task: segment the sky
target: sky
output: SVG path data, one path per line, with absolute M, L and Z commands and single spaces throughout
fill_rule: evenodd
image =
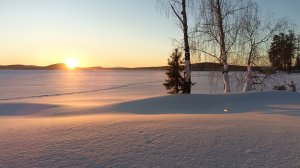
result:
M 80 66 L 127 67 L 154 66 L 166 65 L 168 57 L 174 48 L 173 39 L 180 39 L 182 34 L 175 22 L 174 18 L 169 18 L 156 7 L 156 0 L 0 0 L 0 65 L 16 64 L 37 65 L 43 66 L 51 64 L 64 62 L 66 60 L 72 58 L 78 59 Z M 256 0 L 262 11 L 272 13 L 277 17 L 288 17 L 294 23 L 300 26 L 299 12 L 300 0 Z M 298 28 L 296 31 L 300 32 Z

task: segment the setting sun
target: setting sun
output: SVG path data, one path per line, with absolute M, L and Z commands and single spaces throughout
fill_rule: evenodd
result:
M 66 66 L 70 69 L 74 69 L 78 67 L 79 65 L 79 61 L 77 59 L 73 58 L 69 58 L 66 60 L 65 61 Z

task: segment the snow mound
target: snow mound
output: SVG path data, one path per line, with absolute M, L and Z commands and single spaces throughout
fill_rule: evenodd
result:
M 118 103 L 113 105 L 100 108 L 100 111 L 113 112 L 124 112 L 138 114 L 214 114 L 235 113 L 248 112 L 258 110 L 270 111 L 274 105 L 295 104 L 300 104 L 300 94 L 291 92 L 281 91 L 273 91 L 269 92 L 257 92 L 243 93 L 221 94 L 212 95 L 204 94 L 178 95 L 174 95 L 145 99 L 126 102 Z

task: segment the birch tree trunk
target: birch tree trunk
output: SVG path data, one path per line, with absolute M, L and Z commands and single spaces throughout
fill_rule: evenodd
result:
M 253 84 L 252 78 L 252 74 L 253 74 L 251 65 L 247 65 L 247 72 L 245 80 L 245 84 L 243 90 L 243 92 L 247 92 L 252 91 L 252 82 Z
M 216 0 L 216 8 L 215 13 L 217 20 L 218 32 L 219 30 L 220 36 L 220 45 L 221 59 L 223 67 L 223 71 L 222 73 L 224 85 L 224 93 L 228 93 L 231 92 L 230 87 L 229 77 L 228 72 L 227 53 L 226 52 L 225 35 L 223 27 L 222 11 L 221 8 L 220 0 Z
M 182 19 L 184 38 L 185 62 L 185 77 L 184 75 L 185 81 L 185 93 L 190 94 L 191 92 L 191 71 L 190 54 L 190 49 L 188 33 L 188 23 L 187 19 L 186 4 L 186 0 L 182 0 Z

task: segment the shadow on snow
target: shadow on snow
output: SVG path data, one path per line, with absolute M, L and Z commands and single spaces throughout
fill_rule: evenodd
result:
M 0 104 L 0 116 L 22 116 L 26 115 L 41 116 L 73 116 L 78 115 L 111 114 L 118 114 L 123 113 L 147 115 L 170 114 L 231 114 L 249 112 L 258 112 L 270 114 L 282 114 L 294 116 L 300 116 L 300 94 L 291 92 L 281 91 L 272 91 L 270 92 L 257 92 L 243 93 L 221 94 L 212 95 L 202 94 L 180 95 L 172 95 L 124 102 L 98 107 L 83 108 L 75 107 L 69 107 L 45 104 L 15 103 Z

